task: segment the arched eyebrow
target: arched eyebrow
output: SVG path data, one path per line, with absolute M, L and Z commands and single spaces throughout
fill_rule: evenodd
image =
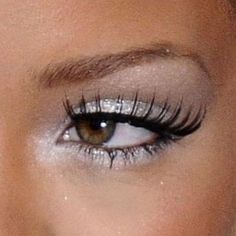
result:
M 108 75 L 127 68 L 132 67 L 143 64 L 152 62 L 160 58 L 172 59 L 185 57 L 189 59 L 198 64 L 199 67 L 208 73 L 207 69 L 201 57 L 197 54 L 193 52 L 182 47 L 177 47 L 170 43 L 165 43 L 163 44 L 153 44 L 150 46 L 134 48 L 117 53 L 113 53 L 104 55 L 97 55 L 90 57 L 86 57 L 78 59 L 72 59 L 66 60 L 62 62 L 56 63 L 52 63 L 48 65 L 40 72 L 38 76 L 40 87 L 47 88 L 52 88 L 58 86 L 76 82 L 80 81 L 103 78 Z

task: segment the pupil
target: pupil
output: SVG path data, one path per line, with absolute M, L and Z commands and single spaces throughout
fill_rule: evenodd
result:
M 103 121 L 91 121 L 90 124 L 91 129 L 92 129 L 96 131 L 98 131 L 99 130 L 107 127 L 107 122 Z

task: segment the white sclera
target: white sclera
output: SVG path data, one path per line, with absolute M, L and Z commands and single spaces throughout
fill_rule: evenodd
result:
M 132 126 L 126 123 L 118 123 L 116 127 L 116 130 L 111 140 L 104 144 L 104 146 L 110 148 L 125 147 L 136 146 L 141 145 L 145 143 L 149 143 L 153 140 L 154 140 L 157 135 L 150 131 L 144 128 L 140 128 L 138 127 Z

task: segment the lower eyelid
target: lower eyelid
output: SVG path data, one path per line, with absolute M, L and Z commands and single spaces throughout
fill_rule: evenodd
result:
M 151 163 L 160 157 L 160 153 L 166 144 L 159 144 L 147 145 L 133 148 L 119 149 L 111 149 L 108 151 L 107 149 L 92 147 L 85 145 L 80 145 L 71 143 L 69 144 L 65 144 L 64 149 L 68 151 L 73 159 L 79 161 L 80 165 L 84 165 L 89 167 L 111 169 L 123 170 L 124 168 L 128 168 L 132 166 L 138 166 Z

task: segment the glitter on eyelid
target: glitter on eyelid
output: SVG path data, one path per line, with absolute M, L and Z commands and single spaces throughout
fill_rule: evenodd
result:
M 135 106 L 135 102 L 135 101 L 128 100 L 124 100 L 120 101 L 115 99 L 105 99 L 99 101 L 99 106 L 102 112 L 105 113 L 121 113 L 125 115 L 130 115 L 132 112 L 133 107 L 136 106 L 135 112 L 135 116 L 138 117 L 142 117 L 145 115 L 149 108 L 149 104 L 142 102 L 138 101 Z M 86 112 L 89 113 L 94 113 L 98 112 L 97 106 L 97 102 L 95 101 L 91 101 L 93 102 L 88 102 L 85 104 Z M 149 118 L 152 118 L 152 113 L 154 118 L 155 117 L 161 109 L 161 106 L 154 106 L 150 115 Z M 75 107 L 74 110 L 75 114 L 79 114 L 84 113 L 81 111 L 81 107 Z M 169 116 L 165 117 L 168 118 L 168 117 Z

